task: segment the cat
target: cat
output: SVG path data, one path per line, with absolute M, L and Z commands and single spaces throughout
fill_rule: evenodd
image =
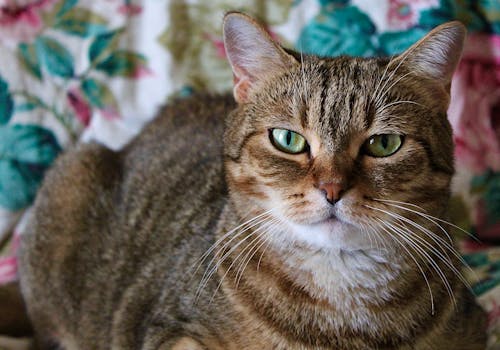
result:
M 198 95 L 172 102 L 123 151 L 115 152 L 95 144 L 81 145 L 61 157 L 46 177 L 38 195 L 29 227 L 21 242 L 20 265 L 21 286 L 41 349 L 56 346 L 65 349 L 429 349 L 485 349 L 487 320 L 462 278 L 460 257 L 443 226 L 454 171 L 452 132 L 446 116 L 451 77 L 461 54 L 466 29 L 458 21 L 441 25 L 400 55 L 390 58 L 315 57 L 284 49 L 274 41 L 257 21 L 242 13 L 230 12 L 224 18 L 223 30 L 226 53 L 234 74 L 233 96 Z

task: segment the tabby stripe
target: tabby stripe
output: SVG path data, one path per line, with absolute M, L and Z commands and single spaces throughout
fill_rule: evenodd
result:
M 430 144 L 425 140 L 421 138 L 416 138 L 417 137 L 414 138 L 417 143 L 422 146 L 426 153 L 429 160 L 429 164 L 431 168 L 432 171 L 436 172 L 440 172 L 444 173 L 448 175 L 453 175 L 454 173 L 453 169 L 439 165 L 434 161 L 434 157 Z
M 325 112 L 325 104 L 329 82 L 329 77 L 330 77 L 328 68 L 325 66 L 324 62 L 321 63 L 323 63 L 320 67 L 320 74 L 322 78 L 321 90 L 320 109 L 320 117 L 319 115 L 320 120 L 324 120 Z
M 240 144 L 239 147 L 236 158 L 234 157 L 229 154 L 225 153 L 224 155 L 225 159 L 229 159 L 234 162 L 239 164 L 240 162 L 241 164 L 241 158 L 242 150 L 245 146 L 249 139 L 259 133 L 257 131 L 253 131 L 249 133 L 248 133 Z

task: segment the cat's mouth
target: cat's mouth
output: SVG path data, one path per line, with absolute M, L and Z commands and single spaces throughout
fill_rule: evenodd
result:
M 336 215 L 332 214 L 326 218 L 319 221 L 315 224 L 332 224 L 330 225 L 338 224 L 342 223 L 342 219 L 341 221 Z
M 313 226 L 320 226 L 327 227 L 333 229 L 333 228 L 337 228 L 342 225 L 346 223 L 342 220 L 336 215 L 332 213 L 325 217 L 311 223 L 310 225 Z
M 338 215 L 332 214 L 328 214 L 308 223 L 296 224 L 291 225 L 295 238 L 312 246 L 323 249 L 345 249 L 349 250 L 356 249 L 363 249 L 367 244 L 366 236 L 354 225 L 350 223 Z

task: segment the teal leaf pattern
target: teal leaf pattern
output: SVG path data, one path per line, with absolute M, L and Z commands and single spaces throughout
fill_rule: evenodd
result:
M 89 48 L 89 52 L 88 54 L 90 62 L 97 62 L 101 58 L 105 56 L 111 52 L 109 51 L 116 49 L 118 42 L 119 36 L 123 33 L 123 29 L 119 29 L 110 32 L 104 33 L 95 37 Z
M 41 36 L 37 38 L 35 43 L 37 55 L 44 66 L 51 75 L 66 78 L 74 77 L 74 71 L 73 58 L 68 50 L 57 41 L 51 38 L 45 36 Z
M 132 78 L 135 77 L 141 68 L 146 66 L 147 62 L 145 57 L 137 53 L 129 51 L 123 50 L 117 50 L 104 60 L 96 65 L 96 69 L 102 71 L 110 76 L 120 76 Z
M 114 96 L 107 86 L 93 78 L 82 80 L 81 87 L 85 97 L 91 105 L 100 109 L 111 109 L 116 110 L 117 106 L 116 100 Z
M 500 34 L 500 2 L 497 0 L 478 0 L 480 1 L 468 0 L 477 4 L 475 4 L 478 8 L 480 13 L 484 16 L 485 20 L 489 25 L 491 31 L 497 34 Z M 481 29 L 483 28 L 478 28 Z
M 83 8 L 75 7 L 62 16 L 55 24 L 54 28 L 62 30 L 66 33 L 82 37 L 88 37 L 103 33 L 107 30 L 106 26 L 107 22 L 105 18 L 87 9 Z
M 457 17 L 458 10 L 456 1 L 450 0 L 441 0 L 439 7 L 433 8 L 426 10 L 421 11 L 419 19 L 419 26 L 427 30 L 430 30 L 439 25 L 446 22 L 451 21 Z
M 0 127 L 0 138 L 3 142 L 0 145 L 0 206 L 10 210 L 19 210 L 30 204 L 34 197 L 45 171 L 54 160 L 61 149 L 56 139 L 51 131 L 35 125 L 21 125 L 17 124 Z
M 39 60 L 37 55 L 35 46 L 33 44 L 19 43 L 17 55 L 20 62 L 23 68 L 29 73 L 39 80 L 42 80 L 42 74 Z
M 427 32 L 426 30 L 419 28 L 412 28 L 408 30 L 400 32 L 388 32 L 384 33 L 379 36 L 379 43 L 381 52 L 386 55 L 393 55 L 398 54 L 409 48 L 413 44 L 424 36 Z
M 308 53 L 316 54 L 322 56 L 337 56 L 341 55 L 362 56 L 372 56 L 376 54 L 376 29 L 370 18 L 364 13 L 354 6 L 349 6 L 345 7 L 341 7 L 330 10 L 325 10 L 310 23 L 304 27 L 297 44 L 298 49 Z
M 351 0 L 319 0 L 321 6 L 343 6 L 347 5 L 350 1 Z
M 500 223 L 500 172 L 494 172 L 490 170 L 480 175 L 474 177 L 471 181 L 471 190 L 480 195 L 485 204 L 486 213 L 488 224 Z
M 471 0 L 464 0 L 458 3 L 460 5 L 458 9 L 457 19 L 461 21 L 465 25 L 469 31 L 488 31 L 488 24 L 486 18 L 488 15 L 494 13 L 493 9 L 489 10 L 484 18 L 480 8 L 481 1 Z M 496 0 L 495 0 L 493 6 L 497 8 L 497 15 L 500 15 L 500 3 Z M 500 16 L 498 16 L 496 21 L 500 21 Z
M 10 119 L 12 115 L 13 111 L 14 103 L 11 95 L 9 91 L 9 87 L 7 83 L 0 76 L 0 125 L 6 124 Z
M 32 95 L 24 95 L 22 96 L 22 100 L 21 102 L 17 101 L 15 109 L 15 112 L 24 112 L 31 111 L 39 107 L 43 107 L 45 106 L 44 102 L 37 97 Z
M 63 16 L 65 14 L 69 11 L 77 4 L 78 0 L 63 0 L 59 2 L 60 6 L 57 10 L 56 16 L 59 17 Z

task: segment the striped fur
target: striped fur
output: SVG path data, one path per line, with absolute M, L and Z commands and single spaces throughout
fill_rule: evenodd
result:
M 251 18 L 232 12 L 225 19 L 226 49 L 235 74 L 235 104 L 230 97 L 196 96 L 170 104 L 125 150 L 115 153 L 96 145 L 81 146 L 61 157 L 48 175 L 38 196 L 29 231 L 22 241 L 21 264 L 22 290 L 42 348 L 55 343 L 67 349 L 252 349 L 483 349 L 485 345 L 485 317 L 461 279 L 461 261 L 445 230 L 446 209 L 453 172 L 451 129 L 446 117 L 450 76 L 459 57 L 464 33 L 460 24 L 448 24 L 436 30 L 401 56 L 390 59 L 322 58 L 282 50 Z M 405 135 L 403 147 L 392 156 L 381 158 L 368 157 L 361 149 L 368 136 L 392 132 Z M 269 137 L 271 128 L 291 129 L 308 140 L 310 151 L 292 156 L 273 147 Z M 330 181 L 342 183 L 343 193 L 334 205 L 327 202 L 319 184 Z

